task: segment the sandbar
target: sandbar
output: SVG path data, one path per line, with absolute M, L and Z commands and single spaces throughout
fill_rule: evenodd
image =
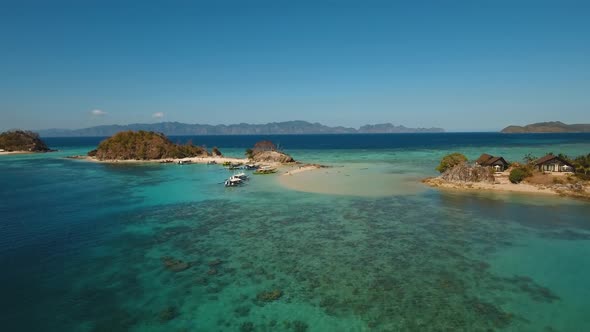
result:
M 369 164 L 359 164 L 335 165 L 328 168 L 324 166 L 307 164 L 286 168 L 282 174 L 277 177 L 278 183 L 284 187 L 293 190 L 312 193 L 353 196 L 376 197 L 416 194 L 427 189 L 420 183 L 418 175 L 385 173 L 378 167 L 373 167 Z

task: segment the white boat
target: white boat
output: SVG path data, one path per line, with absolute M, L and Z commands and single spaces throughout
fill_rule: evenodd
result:
M 238 178 L 242 180 L 248 180 L 248 176 L 243 172 L 235 174 L 231 177 L 233 178 L 235 178 L 233 177 Z
M 239 178 L 232 176 L 224 182 L 224 185 L 227 187 L 234 187 L 243 184 L 243 180 Z

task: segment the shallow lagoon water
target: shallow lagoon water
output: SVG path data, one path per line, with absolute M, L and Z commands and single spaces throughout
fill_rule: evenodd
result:
M 29 156 L 11 156 L 0 159 L 0 262 L 3 267 L 0 286 L 0 323 L 6 331 L 429 331 L 581 331 L 590 326 L 587 280 L 590 276 L 590 204 L 569 199 L 508 194 L 477 194 L 439 191 L 428 188 L 407 192 L 389 189 L 390 183 L 381 183 L 383 194 L 368 196 L 350 189 L 346 195 L 311 193 L 286 189 L 272 176 L 254 176 L 246 187 L 227 189 L 218 184 L 230 173 L 219 167 L 202 165 L 102 165 L 60 158 L 88 149 L 84 146 L 62 144 L 60 153 Z M 498 153 L 471 145 L 472 139 L 462 144 L 362 149 L 310 149 L 294 147 L 290 152 L 299 160 L 333 164 L 334 168 L 404 179 L 420 174 L 431 177 L 438 158 L 448 151 L 465 151 L 471 159 L 481 152 Z M 589 139 L 560 137 L 560 146 L 527 140 L 494 148 L 510 158 L 519 158 L 526 153 L 562 149 L 570 155 L 590 151 Z M 281 296 L 274 301 L 265 301 L 260 293 L 280 290 Z M 165 266 L 172 258 L 187 264 L 176 269 Z M 239 142 L 223 151 L 240 155 Z

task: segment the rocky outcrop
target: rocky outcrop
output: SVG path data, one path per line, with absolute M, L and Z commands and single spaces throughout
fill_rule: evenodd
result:
M 285 153 L 277 151 L 263 151 L 252 154 L 251 160 L 255 162 L 266 162 L 287 163 L 291 163 L 295 161 L 291 156 Z
M 494 183 L 495 180 L 494 175 L 494 171 L 490 167 L 474 166 L 470 165 L 466 163 L 461 163 L 446 171 L 439 177 L 444 180 L 450 182 L 483 182 Z
M 0 134 L 0 149 L 7 151 L 47 152 L 52 151 L 40 138 L 38 134 L 30 131 L 18 130 L 14 130 L 12 131 L 8 131 Z

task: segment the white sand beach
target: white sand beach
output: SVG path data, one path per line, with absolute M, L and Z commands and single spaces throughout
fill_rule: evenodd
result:
M 154 159 L 142 160 L 132 160 L 134 159 L 126 160 L 100 160 L 94 157 L 86 156 L 72 156 L 67 158 L 100 163 L 131 163 L 129 164 L 138 163 L 161 163 L 167 161 L 173 163 L 183 162 L 187 162 L 199 164 L 205 164 L 209 163 L 214 162 L 218 164 L 222 164 L 227 162 L 232 163 L 240 163 L 242 164 L 251 163 L 248 159 L 244 158 L 222 157 L 201 157 L 179 158 Z M 278 166 L 278 163 L 273 163 L 265 162 L 264 165 Z M 260 163 L 254 163 L 257 164 L 262 164 Z
M 0 156 L 3 155 L 8 155 L 25 154 L 31 154 L 36 153 L 38 152 L 24 151 L 0 151 Z

